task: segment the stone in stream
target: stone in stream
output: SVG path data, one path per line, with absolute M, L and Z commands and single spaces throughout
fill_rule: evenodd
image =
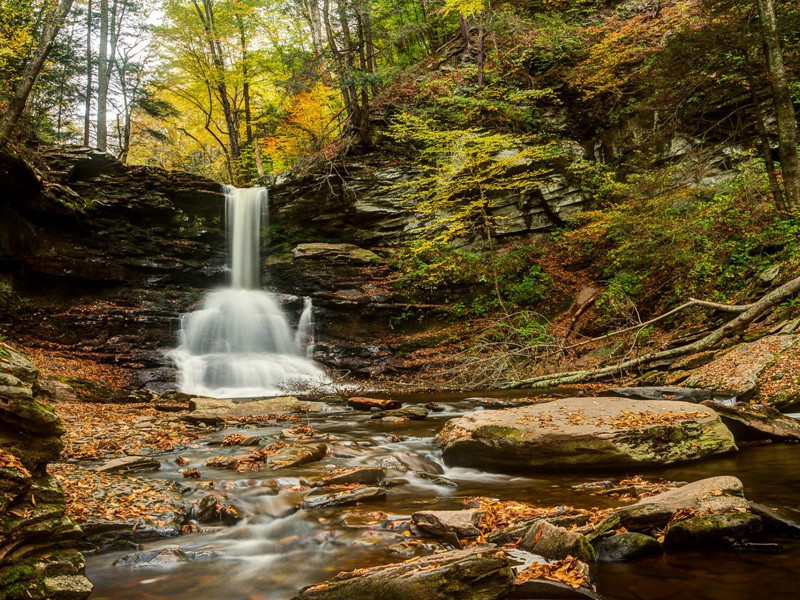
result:
M 519 545 L 521 549 L 531 552 L 550 560 L 559 560 L 572 556 L 586 563 L 592 563 L 595 559 L 594 549 L 587 538 L 582 534 L 550 524 L 545 519 L 540 519 L 532 524 L 525 534 Z
M 421 407 L 411 406 L 407 406 L 402 408 L 391 410 L 387 410 L 373 415 L 372 419 L 385 419 L 398 418 L 414 420 L 424 420 L 428 415 L 428 411 Z
M 736 450 L 732 435 L 713 410 L 705 406 L 686 403 L 612 398 L 567 398 L 544 404 L 518 408 L 478 412 L 448 421 L 436 439 L 447 464 L 500 470 L 529 469 L 552 469 L 564 467 L 578 467 L 583 469 L 633 467 L 679 463 Z
M 605 397 L 614 397 L 643 400 L 681 401 L 693 403 L 699 403 L 703 401 L 712 399 L 712 393 L 707 390 L 693 388 L 673 386 L 652 387 L 619 387 L 606 389 L 598 392 L 598 396 Z
M 664 545 L 669 548 L 695 548 L 707 546 L 729 545 L 733 542 L 760 532 L 762 528 L 762 519 L 758 516 L 748 512 L 738 513 L 725 513 L 695 516 L 676 523 L 670 526 L 666 533 L 664 540 Z
M 750 507 L 751 512 L 761 517 L 766 531 L 777 534 L 796 538 L 800 538 L 800 512 L 795 515 L 789 513 L 789 509 L 770 507 L 759 503 L 751 502 Z
M 800 420 L 795 419 L 784 415 L 776 409 L 765 405 L 753 405 L 742 402 L 738 402 L 732 406 L 726 406 L 712 401 L 702 402 L 717 412 L 725 424 L 733 433 L 736 439 L 744 441 L 758 439 L 769 439 L 777 441 L 783 441 L 800 442 Z
M 401 402 L 388 399 L 382 399 L 363 397 L 353 397 L 348 399 L 348 405 L 352 407 L 353 409 L 363 411 L 369 411 L 374 408 L 381 410 L 385 410 L 398 409 L 402 406 Z
M 453 533 L 460 538 L 474 538 L 479 537 L 481 533 L 478 527 L 485 513 L 481 510 L 461 510 L 457 511 L 420 511 L 412 513 L 411 518 L 415 525 L 421 530 L 435 537 L 442 537 Z
M 234 505 L 225 502 L 212 493 L 207 493 L 196 506 L 195 515 L 196 520 L 201 523 L 205 523 L 222 522 L 232 524 L 241 520 L 244 516 L 243 511 Z
M 681 487 L 642 499 L 635 503 L 615 510 L 614 515 L 597 525 L 597 530 L 614 521 L 633 531 L 650 531 L 665 526 L 678 511 L 701 513 L 748 512 L 750 503 L 744 498 L 742 482 L 733 476 L 719 476 L 693 482 Z
M 301 401 L 297 398 L 292 396 L 285 396 L 247 401 L 237 401 L 222 399 L 195 397 L 189 401 L 189 413 L 181 417 L 182 420 L 192 423 L 201 423 L 214 426 L 222 424 L 225 420 L 248 417 L 267 416 L 275 414 L 288 414 L 314 412 L 324 409 L 325 404 L 321 402 L 313 402 Z
M 382 481 L 385 477 L 385 473 L 383 467 L 357 467 L 338 471 L 328 475 L 324 476 L 313 482 L 313 487 L 322 487 L 336 485 L 359 484 L 376 484 Z
M 602 597 L 585 587 L 574 588 L 561 582 L 544 579 L 535 579 L 516 585 L 514 590 L 508 598 L 512 599 L 527 600 L 539 599 L 556 600 L 602 600 Z
M 308 495 L 300 506 L 305 509 L 314 509 L 347 505 L 370 500 L 384 499 L 386 496 L 386 490 L 381 487 L 358 487 L 360 488 L 347 489 L 340 491 L 327 491 L 320 494 Z
M 110 460 L 95 468 L 95 471 L 101 472 L 121 474 L 158 470 L 162 467 L 159 461 L 152 458 L 141 456 L 126 456 L 119 458 Z
M 114 566 L 132 568 L 145 568 L 168 567 L 201 559 L 217 558 L 218 554 L 214 552 L 197 552 L 185 551 L 179 547 L 171 547 L 159 550 L 150 550 L 132 553 L 124 556 L 118 559 L 111 564 Z
M 612 562 L 629 561 L 642 557 L 663 553 L 663 547 L 654 537 L 635 532 L 625 532 L 600 540 L 594 547 L 597 561 L 604 562 Z
M 295 600 L 348 600 L 374 598 L 389 600 L 423 599 L 428 600 L 462 600 L 468 598 L 476 600 L 494 600 L 508 597 L 513 588 L 514 576 L 508 559 L 495 548 L 473 548 L 464 550 L 454 550 L 408 561 L 342 573 L 322 584 L 306 587 L 296 596 Z

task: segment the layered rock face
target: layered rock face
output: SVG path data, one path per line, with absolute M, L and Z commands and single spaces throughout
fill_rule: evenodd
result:
M 0 185 L 10 192 L 0 199 L 0 302 L 7 296 L 22 307 L 13 314 L 11 334 L 25 344 L 63 349 L 72 355 L 118 365 L 131 374 L 131 386 L 147 385 L 159 391 L 175 386 L 176 374 L 163 350 L 176 347 L 180 315 L 194 309 L 205 291 L 227 281 L 222 185 L 202 177 L 150 167 L 124 166 L 106 154 L 80 147 L 39 148 L 35 166 L 18 157 L 0 154 Z M 305 297 L 312 297 L 317 312 L 317 361 L 357 377 L 393 376 L 406 372 L 397 355 L 409 352 L 394 321 L 409 305 L 389 284 L 392 274 L 383 251 L 404 241 L 418 226 L 415 216 L 403 208 L 397 184 L 415 177 L 413 167 L 379 154 L 349 162 L 345 170 L 329 179 L 312 176 L 266 182 L 270 188 L 270 220 L 277 233 L 267 246 L 263 286 L 280 294 L 290 320 L 299 318 Z M 497 198 L 496 214 L 503 217 L 500 238 L 535 233 L 567 220 L 585 206 L 586 198 L 568 181 L 553 173 L 552 180 L 529 198 Z
M 30 599 L 79 600 L 89 596 L 92 586 L 84 575 L 84 561 L 76 546 L 83 532 L 65 513 L 67 505 L 60 484 L 46 472 L 47 464 L 58 458 L 63 445 L 60 438 L 64 428 L 55 413 L 40 400 L 40 382 L 38 372 L 32 363 L 5 345 L 0 344 L 0 600 Z

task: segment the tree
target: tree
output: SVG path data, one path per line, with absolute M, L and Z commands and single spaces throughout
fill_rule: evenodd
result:
M 53 47 L 55 40 L 65 21 L 72 7 L 73 0 L 60 0 L 45 3 L 36 20 L 42 23 L 41 29 L 37 33 L 38 42 L 30 56 L 23 59 L 23 66 L 15 83 L 6 111 L 0 118 L 0 144 L 6 143 L 17 124 L 25 109 L 32 90 Z
M 779 143 L 779 148 L 785 195 L 785 204 L 788 209 L 800 209 L 800 163 L 797 152 L 797 122 L 785 68 L 774 0 L 757 0 L 764 46 L 764 51 L 775 111 Z

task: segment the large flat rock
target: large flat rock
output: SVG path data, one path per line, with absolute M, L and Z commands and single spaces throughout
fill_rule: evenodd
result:
M 587 469 L 663 465 L 696 460 L 712 455 L 737 450 L 733 437 L 714 410 L 705 406 L 686 403 L 610 398 L 568 398 L 544 404 L 500 410 L 477 412 L 447 422 L 437 439 L 447 464 L 478 467 L 497 470 L 574 468 Z

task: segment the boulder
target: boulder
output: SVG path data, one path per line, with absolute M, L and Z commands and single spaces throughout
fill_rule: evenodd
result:
M 776 409 L 765 405 L 754 405 L 742 402 L 738 402 L 732 406 L 727 406 L 711 401 L 707 401 L 702 404 L 709 406 L 719 414 L 722 420 L 731 431 L 736 439 L 744 441 L 762 439 L 769 439 L 777 441 L 783 441 L 800 442 L 800 420 L 784 415 Z
M 762 519 L 758 516 L 748 512 L 734 512 L 696 516 L 674 523 L 667 531 L 664 540 L 664 545 L 669 548 L 689 547 L 694 548 L 707 546 L 728 545 L 743 538 L 761 531 L 762 527 Z
M 519 545 L 521 549 L 531 552 L 550 560 L 560 560 L 571 556 L 587 563 L 592 563 L 595 559 L 594 550 L 586 536 L 549 523 L 542 518 L 532 524 L 525 534 Z
M 654 537 L 635 532 L 625 532 L 602 539 L 594 546 L 597 560 L 601 562 L 613 562 L 634 560 L 640 557 L 663 553 L 663 547 Z
M 648 497 L 628 506 L 618 508 L 610 519 L 617 519 L 620 524 L 633 531 L 648 531 L 662 527 L 668 523 L 675 513 L 686 510 L 702 513 L 745 512 L 749 510 L 749 502 L 744 498 L 742 482 L 733 476 L 719 476 L 693 482 L 681 487 Z
M 360 397 L 353 397 L 348 399 L 348 405 L 357 410 L 368 411 L 374 408 L 381 410 L 385 410 L 398 409 L 402 406 L 401 402 L 395 400 Z
M 205 523 L 222 522 L 230 524 L 237 522 L 244 517 L 243 511 L 235 506 L 224 501 L 212 493 L 207 493 L 196 506 L 195 515 L 196 520 L 201 523 Z
M 411 516 L 413 522 L 419 529 L 436 537 L 442 537 L 454 533 L 459 538 L 475 538 L 480 536 L 479 524 L 485 512 L 481 510 L 460 510 L 458 511 L 422 511 L 414 512 Z
M 352 600 L 356 598 L 380 598 L 384 600 L 406 600 L 412 598 L 431 600 L 461 600 L 467 598 L 474 600 L 493 600 L 507 597 L 513 588 L 514 576 L 508 559 L 494 548 L 473 548 L 464 550 L 453 550 L 407 561 L 340 574 L 323 584 L 306 587 L 296 596 L 295 600 Z
M 383 467 L 358 467 L 338 471 L 314 481 L 313 485 L 316 487 L 353 484 L 376 484 L 384 479 L 385 473 Z
M 736 450 L 732 435 L 711 408 L 682 402 L 667 402 L 613 398 L 569 398 L 538 405 L 474 413 L 448 421 L 436 439 L 448 464 L 501 470 L 523 469 L 552 469 L 564 467 L 594 468 L 635 467 L 678 463 Z
M 101 472 L 122 474 L 157 470 L 161 468 L 161 463 L 157 460 L 149 457 L 139 456 L 127 456 L 110 460 L 95 468 L 96 471 Z

